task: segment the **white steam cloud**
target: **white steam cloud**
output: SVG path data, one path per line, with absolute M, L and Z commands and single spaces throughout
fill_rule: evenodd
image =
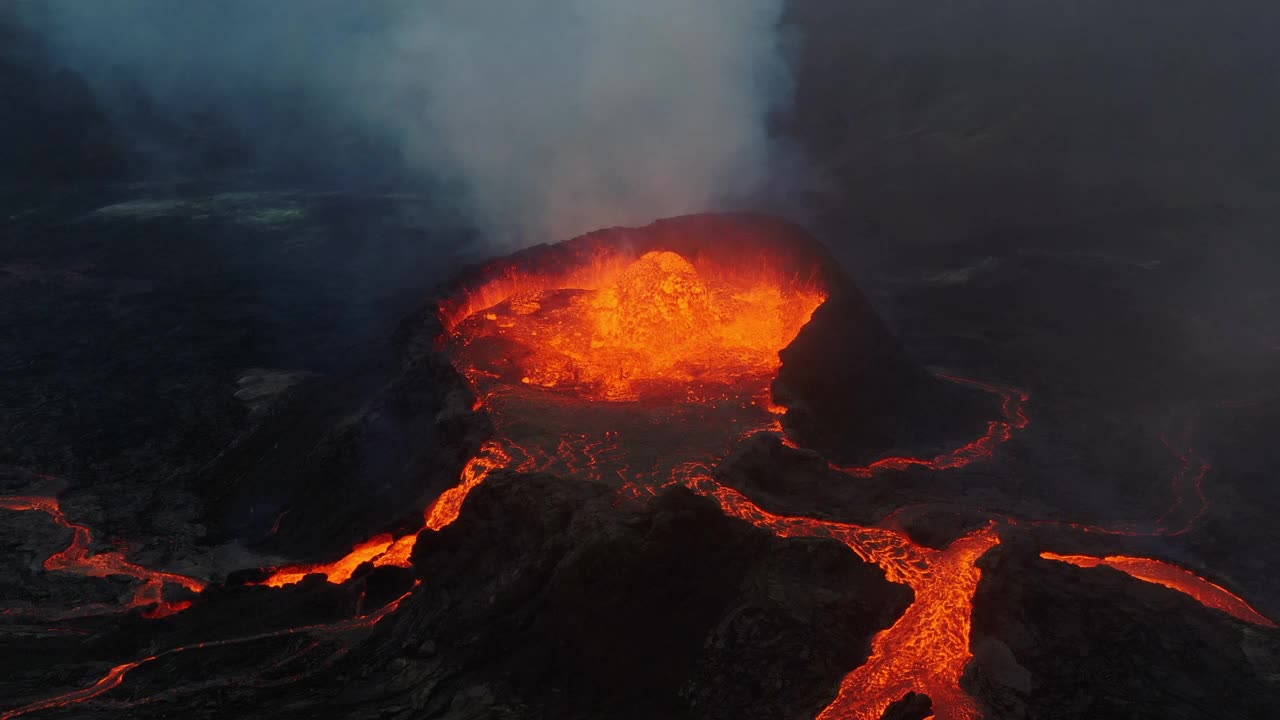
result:
M 312 111 L 358 121 L 366 130 L 399 146 L 409 166 L 458 187 L 475 222 L 496 240 L 509 246 L 563 238 L 601 226 L 644 223 L 663 216 L 729 207 L 747 202 L 766 180 L 776 151 L 767 134 L 768 115 L 790 99 L 790 78 L 777 31 L 783 0 L 562 0 L 547 2 L 452 0 L 359 2 L 328 0 L 221 1 L 117 0 L 94 3 L 77 0 L 48 0 L 38 6 L 39 19 L 72 64 L 92 78 L 98 68 L 116 67 L 137 75 L 152 94 L 168 105 L 199 102 L 235 106 L 238 91 L 251 87 L 263 98 L 273 89 L 311 92 L 324 101 Z

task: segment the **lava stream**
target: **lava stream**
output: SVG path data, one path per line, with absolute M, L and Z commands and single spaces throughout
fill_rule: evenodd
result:
M 861 558 L 882 567 L 889 581 L 909 585 L 915 593 L 914 601 L 892 627 L 876 635 L 868 661 L 845 677 L 834 701 L 821 712 L 818 720 L 874 720 L 881 717 L 886 708 L 908 692 L 923 692 L 933 700 L 936 720 L 973 720 L 979 716 L 978 707 L 958 683 L 971 657 L 969 642 L 973 597 L 982 574 L 974 563 L 1000 540 L 992 524 L 959 539 L 941 551 L 918 545 L 897 531 L 801 517 L 778 516 L 761 509 L 742 494 L 718 483 L 706 475 L 693 475 L 682 482 L 692 490 L 717 501 L 724 512 L 783 537 L 818 537 L 839 540 Z
M 619 500 L 652 496 L 655 488 L 641 486 L 615 430 L 599 441 L 569 433 L 550 436 L 553 447 L 524 449 L 507 436 L 512 417 L 535 410 L 549 423 L 563 422 L 559 405 L 581 397 L 591 402 L 581 412 L 606 412 L 638 393 L 650 395 L 648 407 L 742 407 L 729 417 L 739 426 L 725 440 L 764 430 L 780 431 L 767 387 L 778 369 L 777 350 L 789 343 L 821 299 L 801 294 L 789 310 L 786 292 L 773 290 L 728 294 L 713 281 L 704 281 L 692 265 L 671 253 L 649 254 L 634 264 L 610 269 L 615 285 L 599 280 L 594 293 L 558 295 L 560 286 L 545 278 L 513 295 L 484 295 L 493 306 L 471 306 L 471 314 L 447 318 L 452 334 L 445 342 L 479 400 L 475 408 L 489 411 L 499 439 L 487 442 L 462 471 L 459 484 L 442 494 L 425 513 L 423 526 L 437 530 L 455 521 L 469 492 L 502 467 L 523 471 L 556 467 L 571 475 L 601 480 L 604 455 L 621 455 Z M 939 708 L 938 719 L 967 720 L 977 716 L 976 706 L 958 684 L 970 656 L 968 641 L 972 599 L 980 574 L 973 561 L 1000 541 L 993 527 L 982 529 L 941 551 L 918 546 L 899 531 L 770 514 L 710 478 L 707 468 L 716 464 L 727 450 L 710 453 L 694 439 L 691 451 L 665 445 L 664 473 L 655 468 L 648 475 L 678 483 L 717 500 L 725 512 L 785 537 L 828 537 L 838 539 L 862 559 L 882 567 L 890 581 L 912 586 L 917 598 L 901 619 L 875 638 L 871 658 L 847 677 L 822 718 L 877 718 L 889 704 L 911 690 L 929 693 Z M 990 458 L 997 446 L 1028 425 L 1024 391 L 958 378 L 947 379 L 1000 397 L 1003 419 L 990 422 L 984 435 L 936 458 L 885 458 L 864 468 L 840 468 L 856 476 L 915 466 L 949 470 Z M 279 569 L 265 584 L 278 586 L 321 572 L 332 582 L 344 582 L 360 563 L 407 564 L 416 534 L 394 540 L 386 534 L 361 544 L 338 563 Z M 760 319 L 746 324 L 724 320 L 715 303 L 762 312 Z M 699 392 L 669 382 L 687 382 L 688 354 L 709 367 L 697 372 Z M 683 345 L 660 344 L 659 337 L 681 337 Z M 601 359 L 627 368 L 619 376 Z M 738 349 L 707 351 L 719 342 Z M 508 367 L 510 357 L 523 358 L 519 367 Z M 698 423 L 700 414 L 677 416 Z M 638 333 L 649 341 L 629 341 Z M 546 445 L 545 433 L 532 436 Z
M 340 584 L 346 582 L 363 563 L 371 563 L 376 567 L 384 566 L 411 567 L 411 556 L 417 540 L 417 532 L 396 538 L 389 534 L 383 533 L 358 544 L 344 557 L 331 563 L 295 565 L 276 569 L 262 584 L 273 587 L 280 587 L 298 582 L 311 573 L 323 575 L 329 583 Z M 439 531 L 456 520 L 465 497 L 492 472 L 510 466 L 514 461 L 507 445 L 494 441 L 487 441 L 463 469 L 459 484 L 441 494 L 424 512 L 423 527 Z M 527 458 L 515 468 L 526 471 L 534 469 L 531 458 Z
M 372 613 L 360 615 L 331 623 L 309 625 L 264 632 L 246 636 L 179 646 L 133 661 L 117 665 L 90 686 L 31 703 L 0 714 L 0 720 L 7 720 L 42 710 L 79 704 L 100 696 L 119 686 L 129 672 L 141 666 L 163 658 L 190 651 L 222 647 L 299 634 L 319 633 L 330 634 L 370 628 L 395 611 L 412 594 L 410 590 Z
M 1272 628 L 1277 627 L 1276 623 L 1261 614 L 1241 598 L 1222 587 L 1176 565 L 1155 559 L 1124 556 L 1061 555 L 1050 552 L 1042 552 L 1040 556 L 1046 559 L 1067 563 L 1084 568 L 1109 567 L 1125 573 L 1137 579 L 1169 588 L 1188 595 L 1207 607 L 1218 610 L 1246 622 Z
M 142 582 L 131 599 L 122 609 L 145 608 L 143 615 L 150 618 L 164 617 L 190 607 L 190 601 L 171 601 L 164 598 L 164 585 L 169 584 L 180 586 L 191 592 L 200 593 L 207 584 L 202 580 L 178 574 L 152 570 L 128 561 L 123 553 L 112 551 L 94 554 L 89 553 L 93 538 L 91 530 L 86 526 L 71 522 L 63 512 L 57 498 L 38 496 L 0 496 L 0 508 L 22 512 L 33 511 L 46 514 L 57 524 L 72 531 L 71 543 L 63 550 L 48 557 L 43 564 L 46 570 L 76 573 L 89 577 L 127 576 Z
M 1030 397 L 1028 392 L 1015 388 L 985 383 L 971 379 L 942 375 L 941 377 L 954 383 L 971 387 L 991 393 L 1000 398 L 1003 419 L 989 422 L 984 435 L 964 445 L 931 458 L 897 456 L 883 458 L 864 466 L 846 466 L 832 465 L 836 469 L 856 477 L 870 477 L 880 470 L 904 470 L 910 467 L 920 467 L 931 470 L 958 469 L 979 461 L 991 460 L 997 446 L 1009 441 L 1015 431 L 1026 429 L 1030 421 L 1025 409 Z
M 440 318 L 447 332 L 439 341 L 493 422 L 495 433 L 462 468 L 458 484 L 442 493 L 423 513 L 422 530 L 444 529 L 457 519 L 469 494 L 496 471 L 549 472 L 618 485 L 618 502 L 652 497 L 660 484 L 679 484 L 718 503 L 723 512 L 784 538 L 831 538 L 883 570 L 888 581 L 912 587 L 915 599 L 895 624 L 874 636 L 868 661 L 847 674 L 819 720 L 874 720 L 907 692 L 925 693 L 933 700 L 936 720 L 976 720 L 981 711 L 959 683 L 972 656 L 969 645 L 974 595 L 982 574 L 976 562 L 1000 541 L 996 522 L 970 532 L 940 551 L 917 544 L 899 529 L 773 514 L 713 478 L 712 471 L 736 440 L 762 430 L 782 433 L 768 390 L 781 365 L 778 351 L 789 344 L 826 297 L 825 289 L 804 272 L 656 251 L 634 257 L 597 247 L 578 267 L 527 273 L 512 267 L 440 304 Z M 130 606 L 160 601 L 157 611 L 181 609 L 160 597 L 166 582 L 200 591 L 202 581 L 140 568 L 114 552 L 88 556 L 89 529 L 69 522 L 50 498 L 0 498 L 0 508 L 43 511 L 73 531 L 72 546 L 46 561 L 45 567 L 93 575 L 124 574 L 144 581 Z M 1026 391 L 948 376 L 949 380 L 1000 397 L 1002 419 L 991 421 L 982 437 L 930 458 L 886 457 L 865 466 L 833 468 L 858 477 L 915 467 L 944 471 L 991 459 L 996 449 L 1029 424 Z M 0 720 L 96 698 L 120 685 L 131 670 L 167 655 L 299 633 L 330 633 L 369 627 L 396 610 L 409 593 L 375 612 L 342 621 L 182 646 L 116 666 L 90 686 L 4 713 Z M 1235 595 L 1174 565 L 1144 558 L 1041 555 L 1087 568 L 1105 565 L 1175 589 L 1248 622 L 1276 627 Z M 337 584 L 348 581 L 361 565 L 409 567 L 418 532 L 397 537 L 383 533 L 360 543 L 338 561 L 277 568 L 262 584 L 279 588 L 316 573 Z M 1190 529 L 1205 510 L 1201 481 L 1209 467 L 1189 452 L 1180 454 L 1185 471 L 1175 480 L 1175 506 L 1157 522 L 1157 532 L 1177 535 Z M 1183 527 L 1165 527 L 1182 506 L 1185 488 L 1193 486 L 1202 504 Z M 1053 523 L 1091 533 L 1105 530 L 1068 523 Z

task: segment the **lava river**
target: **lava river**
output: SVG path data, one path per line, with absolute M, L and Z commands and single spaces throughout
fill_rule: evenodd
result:
M 494 471 L 551 469 L 614 484 L 625 497 L 650 496 L 661 487 L 676 483 L 715 500 L 723 511 L 783 537 L 835 538 L 864 560 L 880 566 L 890 581 L 911 586 L 916 598 L 903 617 L 874 639 L 870 660 L 847 676 L 821 718 L 878 718 L 890 703 L 915 690 L 933 698 L 939 719 L 978 717 L 978 708 L 958 684 L 968 662 L 971 601 L 981 575 L 975 560 L 1000 541 L 995 526 L 983 528 L 938 551 L 915 544 L 901 531 L 767 513 L 742 494 L 715 481 L 711 470 L 743 435 L 781 430 L 767 391 L 779 365 L 778 351 L 790 342 L 824 298 L 821 287 L 766 273 L 745 275 L 736 269 L 696 264 L 672 252 L 652 252 L 616 268 L 613 274 L 596 271 L 588 288 L 559 288 L 543 279 L 489 306 L 458 314 L 443 344 L 494 419 L 498 433 L 465 468 L 461 484 L 442 495 L 426 512 L 424 526 L 438 530 L 456 517 L 467 492 Z M 862 468 L 840 468 L 856 476 L 917 465 L 953 469 L 990 456 L 996 446 L 1027 425 L 1025 392 L 955 379 L 999 396 L 1005 416 L 990 422 L 986 435 L 934 458 L 890 457 Z M 284 584 L 316 571 L 339 583 L 361 562 L 401 562 L 403 541 L 386 536 L 357 547 L 350 556 L 333 564 L 280 569 L 267 584 Z M 475 294 L 490 302 L 497 294 L 483 288 Z M 504 276 L 505 288 L 522 285 Z
M 781 365 L 778 351 L 789 345 L 828 295 L 819 276 L 790 259 L 752 256 L 732 262 L 659 248 L 631 254 L 618 248 L 598 249 L 574 266 L 523 272 L 511 268 L 463 287 L 442 303 L 440 348 L 466 378 L 496 433 L 466 465 L 458 484 L 441 495 L 423 512 L 422 527 L 438 531 L 458 518 L 468 493 L 493 473 L 545 470 L 610 484 L 627 500 L 650 498 L 663 486 L 681 485 L 716 502 L 725 513 L 782 537 L 832 538 L 915 593 L 913 602 L 896 622 L 873 639 L 869 660 L 846 675 L 820 719 L 879 718 L 888 705 L 911 691 L 931 697 L 936 720 L 970 720 L 981 716 L 979 705 L 960 686 L 969 659 L 972 600 L 982 574 L 975 562 L 1000 542 L 1001 520 L 975 530 L 939 550 L 919 545 L 895 527 L 867 527 L 831 520 L 773 514 L 716 479 L 715 468 L 739 440 L 753 433 L 782 431 L 769 388 Z M 954 378 L 955 383 L 994 394 L 1003 410 L 981 437 L 928 458 L 886 457 L 864 467 L 837 467 L 855 478 L 917 466 L 943 471 L 990 458 L 1000 445 L 1028 426 L 1025 392 Z M 418 536 L 383 534 L 357 545 L 349 555 L 333 562 L 277 568 L 262 584 L 279 588 L 320 573 L 333 583 L 345 583 L 362 564 L 407 566 Z M 86 555 L 87 530 L 76 529 L 75 548 L 50 559 L 47 568 L 130 574 L 143 580 L 145 587 L 188 579 L 141 573 L 120 557 Z M 119 665 L 91 688 L 11 712 L 3 717 L 97 697 L 122 683 L 129 670 L 148 659 Z M 36 509 L 75 529 L 53 504 L 10 499 L 0 505 L 11 510 Z M 1044 555 L 1084 567 L 1125 565 L 1117 558 Z M 1124 570 L 1144 580 L 1173 572 L 1127 561 Z M 365 627 L 396 610 L 397 602 L 340 630 Z M 1238 607 L 1216 586 L 1219 592 L 1208 605 L 1230 612 Z M 1181 583 L 1164 583 L 1185 592 L 1195 576 L 1179 569 Z M 1255 612 L 1236 616 L 1262 625 L 1271 622 Z

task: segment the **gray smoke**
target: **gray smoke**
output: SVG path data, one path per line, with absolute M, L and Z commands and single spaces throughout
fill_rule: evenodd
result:
M 308 134 L 274 112 L 285 97 L 296 105 L 293 122 L 372 137 L 399 150 L 406 166 L 459 190 L 461 202 L 484 229 L 511 245 L 563 238 L 595 227 L 648 222 L 656 217 L 726 207 L 752 195 L 767 176 L 775 151 L 766 132 L 769 114 L 790 98 L 790 79 L 777 32 L 782 0 L 733 0 L 693 3 L 676 0 L 561 0 L 555 3 L 442 1 L 236 0 L 173 2 L 166 0 L 48 0 L 23 6 L 65 60 L 108 98 L 110 78 L 130 77 L 164 109 L 217 108 L 265 145 L 286 144 Z

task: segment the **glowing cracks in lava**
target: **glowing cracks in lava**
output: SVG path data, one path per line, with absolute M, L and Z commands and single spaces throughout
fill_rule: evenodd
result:
M 190 651 L 223 647 L 300 634 L 332 634 L 370 628 L 395 611 L 412 594 L 410 590 L 372 613 L 360 615 L 331 623 L 309 625 L 264 632 L 246 636 L 179 646 L 141 659 L 115 666 L 109 672 L 87 687 L 28 704 L 0 714 L 0 720 L 9 720 L 38 711 L 77 704 L 96 698 L 119 686 L 129 672 L 140 666 L 171 656 Z
M 1178 566 L 1159 560 L 1138 557 L 1118 556 L 1061 555 L 1043 551 L 1040 556 L 1045 559 L 1067 563 L 1083 568 L 1109 567 L 1125 573 L 1139 580 L 1164 586 L 1190 596 L 1205 606 L 1228 614 L 1242 621 L 1275 629 L 1277 624 L 1261 614 L 1241 598 L 1222 587 Z
M 877 720 L 890 704 L 909 692 L 925 692 L 934 702 L 936 720 L 977 720 L 979 708 L 958 683 L 971 657 L 969 645 L 973 597 L 982 574 L 975 562 L 1000 540 L 994 527 L 989 525 L 959 539 L 941 551 L 918 545 L 897 531 L 801 517 L 778 516 L 761 509 L 736 490 L 722 486 L 705 474 L 689 476 L 682 482 L 692 490 L 717 501 L 724 512 L 781 536 L 832 538 L 846 545 L 859 557 L 882 568 L 888 581 L 910 585 L 916 598 L 895 624 L 875 637 L 869 659 L 844 678 L 834 701 L 819 714 L 819 720 Z
M 1162 436 L 1162 441 L 1167 448 L 1177 456 L 1182 466 L 1182 471 L 1175 476 L 1173 482 L 1173 503 L 1165 513 L 1156 522 L 1157 534 L 1171 537 L 1185 534 L 1191 531 L 1208 510 L 1208 501 L 1203 488 L 1203 481 L 1212 468 L 1210 464 L 1191 449 L 1180 450 L 1175 448 L 1166 437 Z M 1183 511 L 1187 518 L 1181 526 L 1170 530 L 1167 525 L 1170 518 L 1175 517 L 1185 504 L 1185 490 L 1188 485 L 1195 491 L 1198 504 L 1194 513 Z
M 72 540 L 68 547 L 46 559 L 43 566 L 46 570 L 76 573 L 89 577 L 127 576 L 142 582 L 124 609 L 147 608 L 143 613 L 145 617 L 154 618 L 165 617 L 190 607 L 190 601 L 167 601 L 164 597 L 164 585 L 169 584 L 180 586 L 192 592 L 201 592 L 205 587 L 205 581 L 177 574 L 151 570 L 128 561 L 122 553 L 114 551 L 90 554 L 93 538 L 90 528 L 71 522 L 62 511 L 57 498 L 37 496 L 0 497 L 0 508 L 21 512 L 34 511 L 46 514 L 57 524 L 72 531 Z

